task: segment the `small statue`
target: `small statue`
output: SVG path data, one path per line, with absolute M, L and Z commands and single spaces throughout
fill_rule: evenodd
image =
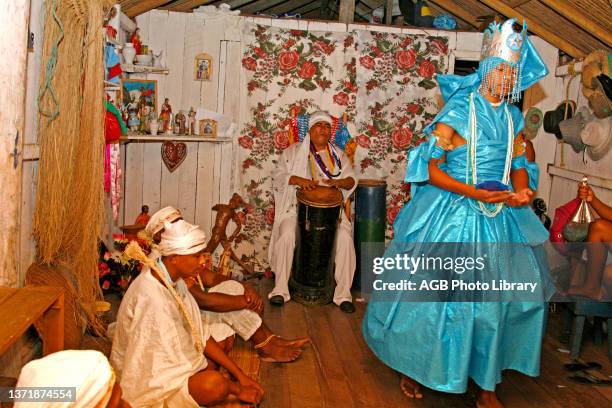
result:
M 140 131 L 145 132 L 149 131 L 149 119 L 151 111 L 151 107 L 147 105 L 141 105 L 139 112 L 140 127 Z
M 192 106 L 188 114 L 188 134 L 191 135 L 195 135 L 195 121 L 196 113 Z
M 183 110 L 179 111 L 175 117 L 175 123 L 177 124 L 178 128 L 178 134 L 182 134 L 180 135 L 186 134 L 185 126 L 186 120 L 185 114 L 181 111 Z
M 138 27 L 130 37 L 130 41 L 133 45 L 136 51 L 136 55 L 141 55 L 142 51 L 142 44 L 139 33 L 140 29 Z
M 126 108 L 128 115 L 128 119 L 127 123 L 129 128 L 134 132 L 138 131 L 140 124 L 139 113 L 139 109 L 138 105 L 132 97 L 131 102 L 127 104 Z
M 229 252 L 231 259 L 240 265 L 247 274 L 253 274 L 253 270 L 245 264 L 235 254 L 231 248 L 231 244 L 240 232 L 242 227 L 242 223 L 236 213 L 236 209 L 244 206 L 244 201 L 239 194 L 234 193 L 231 198 L 228 204 L 218 204 L 211 208 L 217 212 L 215 222 L 210 239 L 203 252 L 212 254 L 220 243 L 223 247 L 225 252 Z M 229 239 L 226 234 L 226 229 L 230 219 L 236 223 L 236 228 Z
M 146 226 L 150 219 L 149 213 L 149 209 L 148 205 L 143 205 L 141 208 L 141 212 L 137 218 L 135 222 L 135 225 L 141 225 Z
M 169 103 L 169 98 L 165 98 L 164 102 L 162 105 L 160 114 L 159 118 L 162 122 L 163 123 L 162 132 L 167 132 L 170 128 L 171 130 L 171 123 L 172 109 Z

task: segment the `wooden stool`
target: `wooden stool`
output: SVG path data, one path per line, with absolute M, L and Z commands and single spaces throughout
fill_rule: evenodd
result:
M 612 361 L 612 303 L 605 302 L 585 301 L 580 301 L 567 304 L 567 313 L 566 328 L 571 323 L 570 346 L 570 355 L 572 359 L 578 359 L 580 352 L 585 321 L 587 316 L 599 317 L 607 320 L 608 332 L 608 356 L 610 361 Z

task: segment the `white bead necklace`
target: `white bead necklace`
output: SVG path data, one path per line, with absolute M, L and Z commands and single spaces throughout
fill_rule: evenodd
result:
M 466 182 L 471 178 L 472 186 L 478 183 L 476 154 L 477 148 L 477 121 L 476 117 L 473 92 L 471 94 L 469 104 L 469 117 L 470 137 L 468 141 L 468 145 L 466 151 L 467 155 L 466 176 Z M 508 124 L 508 128 L 507 147 L 502 183 L 508 184 L 510 177 L 510 173 L 513 150 L 513 142 L 514 132 L 513 123 L 506 104 L 504 108 Z M 488 217 L 495 217 L 502 210 L 504 203 L 496 203 L 493 210 L 489 210 L 484 202 L 478 201 L 479 208 L 484 215 Z M 471 177 L 469 172 L 471 166 Z

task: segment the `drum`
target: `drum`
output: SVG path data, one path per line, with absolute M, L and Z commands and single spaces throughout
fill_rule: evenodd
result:
M 334 250 L 336 231 L 340 218 L 343 199 L 342 193 L 336 188 L 320 186 L 313 190 L 297 190 L 298 209 L 296 239 L 291 276 L 289 282 L 289 288 L 293 299 L 304 304 L 326 304 L 332 301 L 335 286 L 334 271 Z
M 366 179 L 361 179 L 358 184 L 355 195 L 355 219 L 354 238 L 356 254 L 356 272 L 353 281 L 353 288 L 357 289 L 361 289 L 361 281 L 362 273 L 367 273 L 367 270 L 362 270 L 362 264 L 364 260 L 373 256 L 382 256 L 384 252 L 384 248 L 386 224 L 386 183 L 384 180 Z M 371 266 L 368 267 L 371 272 Z

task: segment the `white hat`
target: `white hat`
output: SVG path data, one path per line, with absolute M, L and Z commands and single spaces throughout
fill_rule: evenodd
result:
M 316 123 L 321 122 L 326 122 L 330 124 L 331 126 L 332 122 L 332 118 L 327 112 L 323 111 L 318 111 L 310 115 L 309 120 L 309 131 Z
M 206 235 L 197 225 L 193 225 L 183 220 L 172 223 L 166 221 L 159 245 L 159 250 L 162 256 L 175 255 L 187 255 L 194 254 L 205 248 L 206 244 Z
M 164 222 L 172 222 L 182 217 L 181 213 L 177 208 L 170 206 L 166 207 L 161 209 L 152 215 L 150 219 L 145 228 L 145 232 L 152 237 L 164 228 Z
M 570 144 L 573 150 L 578 153 L 585 149 L 586 147 L 581 138 L 581 133 L 587 123 L 595 117 L 586 106 L 582 106 L 572 118 L 560 122 L 559 127 L 562 135 L 562 139 L 564 143 Z
M 110 399 L 115 381 L 115 376 L 107 359 L 102 353 L 92 350 L 66 350 L 50 354 L 43 358 L 31 361 L 23 367 L 19 376 L 16 387 L 76 387 L 76 401 L 58 402 L 18 402 L 14 403 L 14 408 L 88 408 L 98 406 L 104 407 Z
M 581 133 L 582 142 L 587 145 L 586 150 L 587 153 L 592 160 L 597 161 L 604 157 L 609 151 L 612 146 L 612 130 L 611 126 L 612 116 L 604 119 L 594 119 L 585 125 Z

